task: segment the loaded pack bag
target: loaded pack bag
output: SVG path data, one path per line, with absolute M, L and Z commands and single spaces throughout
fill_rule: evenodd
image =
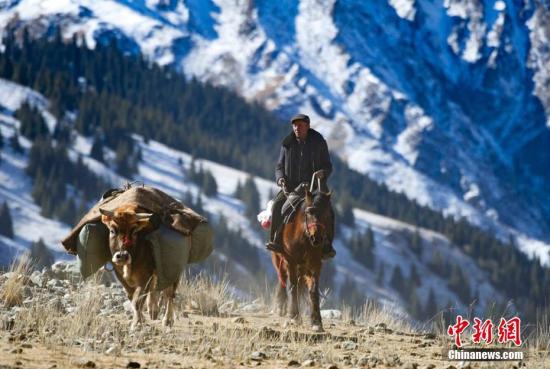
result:
M 62 242 L 68 252 L 77 255 L 80 262 L 80 270 L 83 278 L 87 278 L 112 259 L 109 247 L 109 233 L 107 228 L 100 220 L 99 207 L 112 210 L 121 205 L 129 202 L 134 203 L 157 215 L 161 221 L 158 229 L 145 236 L 152 244 L 158 280 L 157 289 L 161 290 L 167 287 L 177 279 L 187 263 L 197 263 L 207 258 L 213 252 L 213 231 L 206 219 L 163 192 L 151 187 L 144 186 L 140 187 L 131 187 L 124 190 L 110 191 L 86 214 L 78 224 Z

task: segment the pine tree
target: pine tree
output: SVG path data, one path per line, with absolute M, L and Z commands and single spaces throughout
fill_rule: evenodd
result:
M 13 239 L 14 238 L 13 223 L 11 215 L 10 210 L 6 202 L 4 202 L 0 210 L 0 234 L 6 237 L 12 238 Z
M 17 133 L 16 132 L 11 136 L 10 141 L 10 145 L 14 152 L 20 154 L 24 153 L 24 150 L 19 141 L 19 137 Z
M 421 284 L 421 279 L 418 273 L 415 265 L 413 264 L 411 268 L 411 270 L 409 280 L 409 288 L 415 288 L 420 286 Z
M 241 199 L 245 206 L 245 216 L 249 219 L 253 221 L 253 224 L 256 224 L 255 220 L 260 208 L 260 195 L 257 188 L 254 180 L 252 176 L 249 176 L 244 183 L 242 187 L 240 200 Z
M 415 228 L 415 229 L 410 245 L 412 251 L 417 255 L 421 255 L 422 249 L 422 239 L 419 233 L 418 228 Z
M 438 311 L 437 301 L 436 303 L 435 295 L 432 288 L 430 288 L 429 291 L 428 296 L 424 310 L 424 316 L 429 319 L 434 318 Z
M 339 210 L 339 222 L 348 226 L 353 227 L 355 223 L 355 220 L 353 212 L 353 202 L 351 198 L 347 192 L 344 192 L 340 199 L 337 209 Z
M 210 171 L 207 170 L 202 172 L 202 188 L 205 195 L 209 197 L 212 197 L 217 195 L 217 185 L 216 181 L 214 177 Z
M 385 273 L 384 270 L 385 269 L 383 261 L 380 261 L 376 279 L 376 283 L 381 286 L 384 284 Z
M 103 162 L 104 162 L 103 146 L 101 138 L 99 136 L 95 136 L 93 142 L 90 153 L 90 157 L 98 161 Z
M 31 243 L 30 257 L 32 265 L 35 270 L 40 270 L 45 267 L 49 267 L 53 264 L 54 260 L 52 253 L 49 249 L 45 244 L 42 239 L 37 240 L 39 241 Z
M 422 317 L 422 307 L 419 299 L 415 289 L 411 289 L 409 292 L 408 301 L 408 309 L 411 315 L 412 316 L 416 319 L 421 319 Z
M 21 122 L 20 130 L 21 134 L 31 140 L 48 135 L 49 131 L 44 120 L 40 111 L 25 101 L 15 113 L 15 117 Z
M 401 293 L 403 292 L 404 288 L 404 280 L 403 275 L 401 269 L 399 265 L 396 265 L 393 270 L 393 272 L 390 281 L 390 285 L 397 291 Z

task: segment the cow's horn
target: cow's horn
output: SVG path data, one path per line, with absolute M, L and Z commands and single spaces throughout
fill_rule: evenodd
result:
M 99 210 L 101 214 L 106 216 L 112 218 L 114 217 L 114 213 L 113 211 L 109 211 L 105 209 L 99 208 Z
M 146 219 L 150 218 L 153 214 L 151 213 L 136 213 L 137 220 L 138 219 Z

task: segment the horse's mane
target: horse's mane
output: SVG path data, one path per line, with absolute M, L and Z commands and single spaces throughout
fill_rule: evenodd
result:
M 330 195 L 323 192 L 318 191 L 314 191 L 312 194 L 313 198 L 313 207 L 319 211 L 321 213 L 323 212 L 330 207 Z

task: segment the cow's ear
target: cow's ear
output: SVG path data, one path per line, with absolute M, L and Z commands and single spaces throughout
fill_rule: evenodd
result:
M 107 225 L 112 219 L 114 216 L 114 212 L 106 210 L 106 209 L 99 208 L 100 213 L 102 214 L 101 221 L 105 224 Z

